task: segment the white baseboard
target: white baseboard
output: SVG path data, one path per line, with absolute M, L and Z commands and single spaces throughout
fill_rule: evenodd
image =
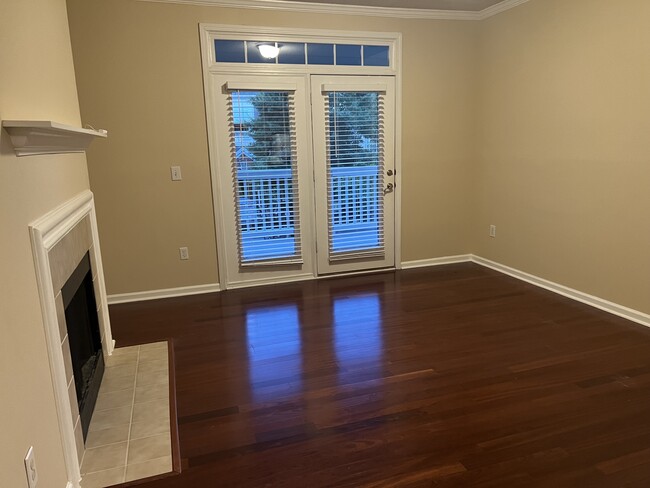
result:
M 507 266 L 478 256 L 472 255 L 470 260 L 475 263 L 495 270 L 542 288 L 591 306 L 645 326 L 650 327 L 650 315 L 606 300 L 565 286 Z
M 493 261 L 472 254 L 460 255 L 402 262 L 402 270 L 466 262 L 473 262 L 561 295 L 642 325 L 650 327 L 650 315 L 565 286 Z M 108 304 L 115 304 L 158 299 L 194 295 L 221 291 L 219 284 L 201 285 L 112 295 L 108 295 Z M 229 288 L 236 288 L 314 279 L 313 275 L 299 275 L 280 280 L 276 279 L 260 280 L 256 282 L 238 283 L 230 283 Z
M 278 277 L 270 278 L 265 278 L 245 281 L 228 283 L 227 288 L 230 289 L 235 289 L 261 286 L 277 284 L 283 284 L 302 281 L 315 279 L 314 274 L 308 273 L 310 274 L 301 274 L 276 278 Z
M 167 298 L 211 293 L 220 291 L 220 285 L 216 284 L 210 284 L 182 287 L 129 293 L 108 295 L 107 299 L 109 305 L 116 304 Z
M 408 261 L 402 262 L 401 269 L 410 269 L 424 267 L 435 266 L 458 263 L 464 262 L 468 262 L 472 260 L 472 254 L 467 254 L 463 255 L 443 257 L 420 260 Z

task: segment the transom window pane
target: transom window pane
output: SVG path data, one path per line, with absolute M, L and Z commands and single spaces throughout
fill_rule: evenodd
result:
M 305 64 L 305 43 L 279 43 L 278 46 L 280 50 L 279 52 L 278 61 L 279 64 Z
M 314 43 L 288 42 L 278 42 L 279 53 L 277 59 L 264 58 L 259 51 L 258 44 L 276 44 L 270 41 L 242 40 L 228 40 L 216 39 L 215 44 L 215 59 L 218 64 L 222 62 L 252 64 L 263 63 L 289 65 L 306 65 L 347 66 L 390 67 L 390 49 L 388 45 L 369 45 Z
M 215 40 L 215 53 L 217 62 L 230 62 L 245 63 L 245 46 L 244 41 L 228 40 Z
M 334 44 L 323 44 L 311 43 L 307 45 L 308 63 L 314 65 L 334 65 Z
M 357 45 L 336 45 L 336 65 L 361 66 L 361 46 Z
M 364 54 L 364 66 L 370 66 L 387 67 L 390 65 L 389 54 L 389 46 L 370 46 L 366 45 L 363 50 Z
M 269 44 L 273 45 L 274 43 L 270 42 L 254 41 L 247 41 L 247 58 L 249 63 L 268 63 L 273 64 L 277 61 L 273 58 L 266 58 L 262 56 L 259 50 L 258 45 L 263 44 Z

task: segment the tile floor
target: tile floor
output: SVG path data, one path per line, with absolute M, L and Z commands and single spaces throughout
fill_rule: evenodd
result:
M 95 410 L 89 427 L 85 452 L 81 466 L 82 488 L 100 488 L 172 471 L 169 398 L 168 355 L 167 341 L 115 349 L 114 354 L 106 359 L 106 367 Z

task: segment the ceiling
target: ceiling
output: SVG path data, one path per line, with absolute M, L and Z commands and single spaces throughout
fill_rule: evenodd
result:
M 309 3 L 325 3 L 341 5 L 369 6 L 376 7 L 404 8 L 432 10 L 448 10 L 459 11 L 478 12 L 503 2 L 503 0 L 288 0 Z

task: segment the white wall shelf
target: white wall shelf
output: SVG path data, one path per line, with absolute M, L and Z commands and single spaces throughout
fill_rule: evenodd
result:
M 98 137 L 107 138 L 107 131 L 87 129 L 62 124 L 52 121 L 14 120 L 4 120 L 1 125 L 8 133 L 17 156 L 21 156 L 85 152 L 94 138 Z

